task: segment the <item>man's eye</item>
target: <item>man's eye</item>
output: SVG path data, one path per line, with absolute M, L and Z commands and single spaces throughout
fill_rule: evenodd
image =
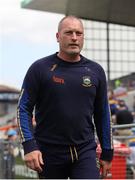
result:
M 80 32 L 76 32 L 76 35 L 81 36 L 83 34 Z
M 64 32 L 66 33 L 64 34 L 71 35 L 75 33 L 77 37 L 78 36 L 80 36 L 84 33 L 80 32 L 66 31 L 68 32 Z
M 69 35 L 73 33 L 71 31 L 67 31 L 69 32 L 67 32 L 65 33 Z

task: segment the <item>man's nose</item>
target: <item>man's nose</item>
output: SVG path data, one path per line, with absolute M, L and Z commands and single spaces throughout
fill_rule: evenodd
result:
M 72 36 L 72 40 L 77 40 L 77 37 L 76 32 L 73 32 Z

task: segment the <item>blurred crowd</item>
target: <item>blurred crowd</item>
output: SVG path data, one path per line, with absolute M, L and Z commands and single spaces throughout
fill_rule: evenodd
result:
M 134 96 L 134 101 L 132 107 L 132 112 L 129 108 L 125 101 L 125 100 L 120 98 L 120 99 L 116 96 L 113 90 L 108 90 L 108 96 L 110 108 L 112 119 L 114 125 L 116 124 L 120 125 L 121 124 L 130 124 L 135 122 L 135 98 Z
M 126 138 L 128 137 L 130 137 L 135 136 L 135 130 L 134 126 L 129 127 L 131 123 L 132 124 L 135 123 L 135 96 L 133 97 L 134 99 L 132 106 L 132 107 L 129 108 L 125 100 L 116 95 L 112 89 L 110 90 L 109 88 L 108 92 L 108 96 L 110 108 L 112 119 L 113 126 L 114 125 L 127 125 L 127 127 L 121 128 L 113 128 L 113 135 L 116 136 L 121 136 L 126 137 L 122 139 L 121 140 L 121 141 L 126 143 L 129 147 L 132 143 L 133 144 L 135 148 L 135 138 Z

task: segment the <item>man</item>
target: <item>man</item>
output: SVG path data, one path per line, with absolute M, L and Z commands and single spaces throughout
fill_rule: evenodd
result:
M 9 137 L 7 137 L 9 141 L 11 141 L 15 142 L 17 138 L 17 131 L 13 129 L 9 129 L 7 132 L 7 136 Z
M 18 106 L 18 119 L 25 155 L 25 160 L 28 167 L 39 172 L 39 178 L 63 179 L 67 178 L 80 179 L 99 179 L 99 169 L 96 160 L 96 149 L 95 136 L 93 122 L 93 116 L 99 140 L 101 145 L 102 151 L 100 158 L 104 178 L 110 169 L 113 154 L 112 139 L 111 125 L 109 109 L 107 97 L 107 92 L 105 74 L 101 66 L 94 62 L 83 57 L 79 52 L 82 50 L 84 38 L 84 30 L 81 20 L 73 16 L 67 16 L 61 20 L 58 26 L 58 31 L 56 35 L 57 41 L 59 44 L 59 52 L 39 60 L 32 64 L 28 71 L 24 80 Z M 36 125 L 35 132 L 33 135 L 32 122 L 32 112 L 35 105 L 35 113 Z
M 133 116 L 131 112 L 128 108 L 128 106 L 127 106 L 125 101 L 121 99 L 120 101 L 119 99 L 119 105 L 118 112 L 116 114 L 116 124 L 120 125 L 127 124 L 132 124 L 134 119 L 133 120 Z M 132 136 L 133 134 L 132 129 L 128 127 L 124 128 L 120 129 L 122 128 L 118 129 L 117 128 L 114 132 L 115 135 L 124 136 Z M 126 142 L 128 144 L 129 141 L 127 140 L 123 140 L 123 142 Z
M 121 99 L 120 101 L 119 99 L 119 105 L 118 112 L 116 114 L 116 122 L 118 125 L 125 124 L 129 124 L 133 123 L 133 116 L 131 112 L 128 108 L 128 106 L 127 106 L 125 101 Z

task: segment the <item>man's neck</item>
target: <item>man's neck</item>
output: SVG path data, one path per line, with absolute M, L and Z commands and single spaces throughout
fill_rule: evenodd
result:
M 71 62 L 76 62 L 80 61 L 81 57 L 80 58 L 80 54 L 73 54 L 69 55 L 68 53 L 68 55 L 58 52 L 57 56 L 64 61 Z

